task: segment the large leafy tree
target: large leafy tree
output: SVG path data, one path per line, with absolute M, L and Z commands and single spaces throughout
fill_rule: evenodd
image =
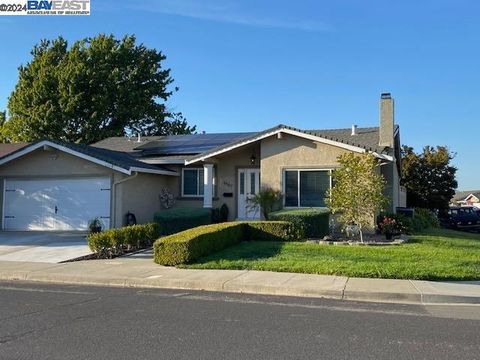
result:
M 457 169 L 450 164 L 455 155 L 449 151 L 447 147 L 443 146 L 424 146 L 422 153 L 415 153 L 414 149 L 405 145 L 402 149 L 402 176 L 401 183 L 407 190 L 407 205 L 410 207 L 417 207 L 431 209 L 437 209 L 441 211 L 447 209 L 458 185 L 456 179 L 456 173 Z
M 170 113 L 166 106 L 166 102 L 176 88 L 169 90 L 173 80 L 168 69 L 162 67 L 165 56 L 159 51 L 137 44 L 134 36 L 126 36 L 120 40 L 111 35 L 98 35 L 97 37 L 84 39 L 74 42 L 71 46 L 61 37 L 51 41 L 43 40 L 32 49 L 32 61 L 19 67 L 19 80 L 8 102 L 9 118 L 0 131 L 8 141 L 31 141 L 43 138 L 53 138 L 71 142 L 92 143 L 110 136 L 121 136 L 126 133 L 139 133 L 143 135 L 189 133 L 194 131 L 195 127 L 189 127 L 183 115 Z
M 338 158 L 339 166 L 332 174 L 334 184 L 327 199 L 327 204 L 333 213 L 339 213 L 339 218 L 345 227 L 349 225 L 357 225 L 360 231 L 360 239 L 363 243 L 363 229 L 373 223 L 376 213 L 384 208 L 387 203 L 387 199 L 384 194 L 386 182 L 382 175 L 377 172 L 377 168 L 379 164 L 376 158 L 371 154 L 367 154 L 357 155 L 350 152 L 342 155 Z
M 1 112 L 0 110 L 0 143 L 5 142 L 6 142 L 7 139 L 5 139 L 1 130 L 3 127 L 6 121 L 6 113 L 5 111 Z

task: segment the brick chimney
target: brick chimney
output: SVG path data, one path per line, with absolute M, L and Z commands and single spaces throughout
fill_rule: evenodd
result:
M 379 146 L 383 146 L 393 148 L 394 146 L 394 101 L 392 98 L 390 93 L 382 93 L 380 103 L 380 116 L 379 139 Z

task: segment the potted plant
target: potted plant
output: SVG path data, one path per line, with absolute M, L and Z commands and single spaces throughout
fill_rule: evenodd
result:
M 97 217 L 90 221 L 88 226 L 90 233 L 98 233 L 102 231 L 103 225 L 101 221 L 98 217 Z
M 393 235 L 397 234 L 399 229 L 400 225 L 394 218 L 386 216 L 384 216 L 379 226 L 380 229 L 382 234 L 384 234 L 386 239 L 388 240 L 392 240 L 393 236 Z

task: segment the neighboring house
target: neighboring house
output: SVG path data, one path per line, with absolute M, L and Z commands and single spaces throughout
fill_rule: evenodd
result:
M 400 156 L 400 130 L 394 123 L 393 100 L 389 94 L 382 94 L 380 105 L 380 127 L 327 130 L 303 130 L 283 125 L 259 132 L 165 136 L 141 138 L 112 137 L 89 146 L 44 140 L 25 145 L 0 157 L 0 194 L 2 230 L 86 230 L 89 221 L 97 217 L 103 221 L 106 227 L 118 227 L 124 224 L 126 212 L 133 212 L 140 223 L 151 221 L 154 212 L 161 209 L 159 195 L 162 188 L 167 188 L 177 197 L 175 206 L 218 207 L 225 203 L 228 207 L 230 219 L 260 218 L 259 211 L 248 206 L 248 199 L 262 188 L 269 187 L 281 190 L 284 195 L 284 206 L 288 208 L 309 207 L 325 207 L 325 192 L 332 186 L 331 173 L 338 165 L 337 156 L 347 152 L 374 154 L 380 162 L 379 170 L 387 181 L 386 194 L 390 200 L 389 211 L 395 211 L 396 206 L 402 206 L 399 182 Z
M 457 191 L 452 200 L 452 205 L 463 206 L 474 206 L 478 208 L 480 208 L 480 190 L 471 190 L 469 191 Z

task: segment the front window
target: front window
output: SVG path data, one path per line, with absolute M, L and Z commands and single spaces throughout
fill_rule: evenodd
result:
M 203 196 L 204 192 L 204 170 L 199 168 L 200 169 L 183 169 L 183 179 L 182 192 L 182 196 Z
M 331 188 L 331 170 L 285 170 L 285 207 L 325 207 L 326 205 L 325 200 L 327 191 Z

